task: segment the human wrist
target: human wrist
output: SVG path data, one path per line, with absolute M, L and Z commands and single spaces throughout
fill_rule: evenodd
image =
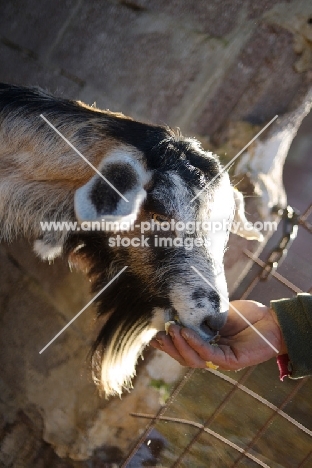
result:
M 276 326 L 277 331 L 279 339 L 279 344 L 278 348 L 279 352 L 279 355 L 283 355 L 288 353 L 287 348 L 282 332 L 281 327 L 279 323 L 277 315 L 273 308 L 268 308 L 270 314 L 273 321 Z

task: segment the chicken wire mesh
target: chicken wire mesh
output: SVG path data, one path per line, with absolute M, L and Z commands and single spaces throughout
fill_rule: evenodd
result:
M 171 394 L 166 403 L 156 414 L 133 414 L 133 417 L 147 418 L 146 429 L 122 463 L 121 467 L 136 468 L 140 466 L 177 467 L 210 467 L 217 468 L 232 467 L 262 467 L 279 468 L 310 467 L 312 463 L 312 399 L 312 380 L 307 379 L 279 381 L 276 363 L 272 360 L 265 363 L 234 373 L 228 373 L 215 370 L 188 370 Z M 291 296 L 303 291 L 312 292 L 312 285 L 308 283 L 312 276 L 312 252 L 308 247 L 312 230 L 311 218 L 312 204 L 302 214 L 288 206 L 285 210 L 276 210 L 282 221 L 277 232 L 265 248 L 260 259 L 245 249 L 244 253 L 252 262 L 252 269 L 231 299 L 247 299 L 252 292 L 252 299 L 267 303 L 272 299 Z

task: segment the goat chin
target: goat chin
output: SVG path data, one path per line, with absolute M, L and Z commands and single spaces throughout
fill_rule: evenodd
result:
M 158 330 L 153 325 L 139 330 L 132 329 L 121 339 L 118 330 L 114 335 L 103 353 L 100 372 L 100 382 L 98 382 L 106 397 L 114 396 L 116 395 L 121 396 L 123 390 L 130 391 L 132 387 L 132 379 L 136 374 L 135 368 L 138 360 L 143 350 Z

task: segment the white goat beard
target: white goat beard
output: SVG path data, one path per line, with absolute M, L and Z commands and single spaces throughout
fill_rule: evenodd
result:
M 122 339 L 124 345 L 117 352 L 116 350 L 120 344 L 120 337 L 119 332 L 122 328 L 120 327 L 105 350 L 101 368 L 101 385 L 105 393 L 106 397 L 117 395 L 121 396 L 124 389 L 128 391 L 133 388 L 132 379 L 136 374 L 136 364 L 143 350 L 149 342 L 158 331 L 153 325 L 148 326 L 139 331 L 134 327 L 127 332 Z

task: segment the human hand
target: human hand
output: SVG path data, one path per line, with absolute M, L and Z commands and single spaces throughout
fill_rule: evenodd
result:
M 253 301 L 240 300 L 231 302 L 227 321 L 225 325 L 220 331 L 220 338 L 217 345 L 210 344 L 204 340 L 192 330 L 176 325 L 170 325 L 167 336 L 165 332 L 160 332 L 151 340 L 150 345 L 167 353 L 182 365 L 195 368 L 207 368 L 207 362 L 211 362 L 223 370 L 236 370 L 263 362 L 277 356 L 276 352 L 240 315 L 244 316 L 272 346 L 278 350 L 280 354 L 286 354 L 287 351 L 277 319 L 274 311 L 263 304 Z

